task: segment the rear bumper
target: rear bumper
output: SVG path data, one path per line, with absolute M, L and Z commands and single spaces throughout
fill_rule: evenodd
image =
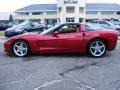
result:
M 116 49 L 117 42 L 118 40 L 118 36 L 116 36 L 116 37 L 110 40 L 109 41 L 109 49 L 107 50 L 111 51 Z

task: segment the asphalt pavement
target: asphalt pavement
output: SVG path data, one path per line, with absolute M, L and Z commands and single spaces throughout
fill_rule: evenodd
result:
M 0 90 L 120 90 L 120 42 L 119 40 L 115 51 L 107 52 L 107 53 L 104 57 L 100 58 L 93 58 L 86 55 L 80 54 L 54 54 L 32 55 L 28 57 L 22 58 L 15 57 L 11 55 L 4 52 L 3 47 L 4 40 L 0 40 Z

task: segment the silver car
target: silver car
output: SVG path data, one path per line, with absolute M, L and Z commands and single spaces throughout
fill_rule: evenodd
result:
M 118 31 L 120 36 L 120 26 L 118 25 L 116 25 L 108 21 L 102 20 L 92 20 L 94 21 L 90 21 L 89 23 L 94 24 L 98 26 L 105 27 L 103 28 L 110 29 L 114 29 Z

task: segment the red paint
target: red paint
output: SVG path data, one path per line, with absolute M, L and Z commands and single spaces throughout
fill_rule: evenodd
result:
M 87 48 L 90 41 L 96 38 L 99 38 L 105 40 L 107 43 L 109 48 L 107 49 L 110 51 L 115 49 L 117 41 L 118 35 L 117 37 L 118 33 L 116 31 L 110 30 L 112 31 L 104 30 L 100 30 L 86 31 L 84 27 L 85 27 L 84 24 L 80 24 L 81 28 L 81 31 L 79 32 L 72 33 L 60 34 L 52 35 L 54 34 L 45 35 L 35 34 L 21 35 L 13 37 L 8 40 L 4 43 L 4 48 L 6 52 L 11 52 L 12 44 L 15 40 L 21 39 L 27 41 L 29 44 L 31 48 L 32 53 L 69 53 L 74 52 L 81 53 L 85 53 L 87 52 Z

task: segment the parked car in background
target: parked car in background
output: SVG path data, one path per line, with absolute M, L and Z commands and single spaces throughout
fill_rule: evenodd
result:
M 1 29 L 1 23 L 0 25 L 0 31 Z
M 0 31 L 5 31 L 7 28 L 12 27 L 13 23 L 11 22 L 7 23 L 0 23 Z
M 25 21 L 17 25 L 15 25 L 5 30 L 5 37 L 11 37 L 17 35 L 22 34 L 27 32 L 38 31 L 42 32 L 45 27 L 45 25 L 41 24 L 38 22 L 29 21 Z
M 89 22 L 90 23 L 91 23 L 95 25 L 103 27 L 107 29 L 114 29 L 118 31 L 120 36 L 120 26 L 118 25 L 116 25 L 108 21 L 102 20 L 94 20 Z
M 49 24 L 47 26 L 48 29 L 54 26 L 55 25 Z
M 120 27 L 120 20 L 118 19 L 112 19 L 110 22 L 116 25 L 119 25 Z
M 118 32 L 114 30 L 107 30 L 97 26 L 89 24 L 70 23 L 62 23 L 64 24 L 59 24 L 47 30 L 42 32 L 42 33 L 24 34 L 12 37 L 5 42 L 4 44 L 4 48 L 6 52 L 12 53 L 17 56 L 19 57 L 23 57 L 28 55 L 32 53 L 32 54 L 35 53 L 74 53 L 72 52 L 79 53 L 87 53 L 92 56 L 95 57 L 99 57 L 103 56 L 106 52 L 107 51 L 111 51 L 115 49 L 116 47 L 118 35 Z

